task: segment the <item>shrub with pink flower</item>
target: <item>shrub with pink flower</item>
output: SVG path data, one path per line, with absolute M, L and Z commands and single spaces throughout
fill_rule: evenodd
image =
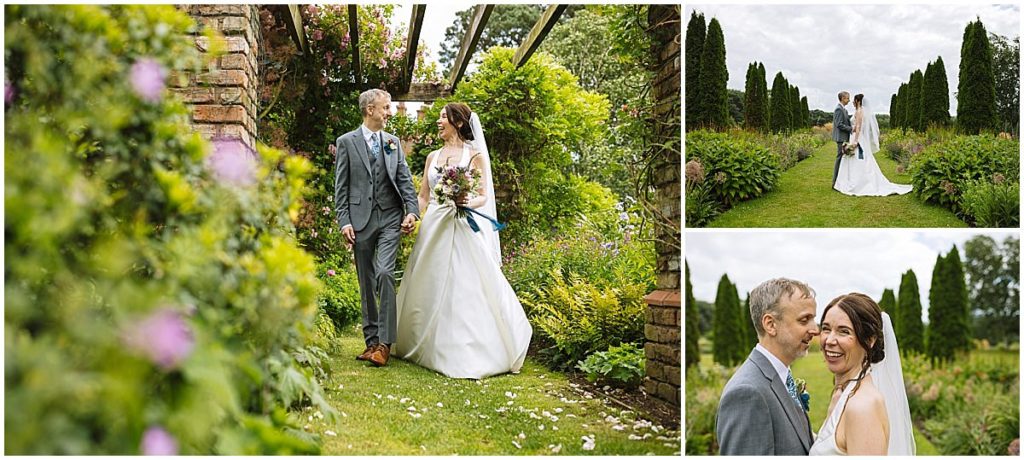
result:
M 137 323 L 133 324 L 126 333 L 125 341 L 129 347 L 148 358 L 163 370 L 171 370 L 178 367 L 191 353 L 194 347 L 194 340 L 191 329 L 182 317 L 181 313 L 168 307 L 164 307 L 157 310 Z
M 208 165 L 216 178 L 229 184 L 240 186 L 248 186 L 254 184 L 256 177 L 256 159 L 255 152 L 238 138 L 218 138 L 211 141 L 215 149 L 208 159 Z
M 173 436 L 160 426 L 152 426 L 144 432 L 140 448 L 142 455 L 153 456 L 173 456 L 178 454 L 178 448 L 177 443 Z
M 154 103 L 160 101 L 166 85 L 165 81 L 168 75 L 167 69 L 155 59 L 151 58 L 142 58 L 134 63 L 131 67 L 129 79 L 133 90 L 139 97 L 148 102 Z

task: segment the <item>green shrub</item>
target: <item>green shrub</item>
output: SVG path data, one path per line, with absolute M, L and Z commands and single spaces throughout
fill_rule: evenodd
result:
M 736 368 L 727 368 L 715 363 L 709 366 L 694 366 L 686 370 L 685 381 L 686 414 L 684 418 L 686 446 L 686 455 L 716 455 L 719 449 L 716 434 L 716 419 L 720 397 L 726 383 Z
M 1020 204 L 1020 187 L 1018 181 L 1010 182 L 1003 180 L 999 182 L 981 181 L 970 182 L 966 185 L 961 198 L 962 208 L 965 215 L 978 227 L 993 228 L 997 227 L 1010 228 L 1019 227 Z
M 600 287 L 581 277 L 574 274 L 567 276 L 560 270 L 556 269 L 549 273 L 550 281 L 548 285 L 526 293 L 519 292 L 520 298 L 530 320 L 542 337 L 554 344 L 544 351 L 548 361 L 557 368 L 569 368 L 590 354 L 626 342 L 638 342 L 644 340 L 644 311 L 646 307 L 642 297 L 648 293 L 648 287 L 641 283 L 628 283 L 615 287 Z
M 719 208 L 720 204 L 715 200 L 708 182 L 705 182 L 700 184 L 687 187 L 686 202 L 686 222 L 688 227 L 704 227 L 716 217 L 720 214 Z
M 645 358 L 644 349 L 632 343 L 624 343 L 619 346 L 611 346 L 605 351 L 596 352 L 590 355 L 584 360 L 577 363 L 576 367 L 587 374 L 587 379 L 591 382 L 602 381 L 617 386 L 628 388 L 638 388 L 645 374 Z
M 728 209 L 738 202 L 755 198 L 771 190 L 780 175 L 780 159 L 765 147 L 743 139 L 736 139 L 728 133 L 717 133 L 701 130 L 688 133 L 686 137 L 686 149 L 688 160 L 697 159 L 703 165 L 705 172 L 705 181 L 710 183 L 710 189 L 717 202 L 722 204 L 723 209 Z
M 963 192 L 968 185 L 975 181 L 995 181 L 996 175 L 1002 176 L 1002 181 L 1019 182 L 1019 144 L 1015 140 L 986 135 L 961 136 L 930 145 L 912 159 L 912 178 L 915 192 L 926 202 L 936 203 L 949 208 L 959 214 L 963 214 L 961 199 Z
M 264 147 L 255 152 L 232 141 L 210 144 L 191 131 L 188 109 L 165 88 L 168 69 L 195 71 L 200 63 L 193 39 L 186 34 L 195 27 L 190 17 L 170 6 L 63 6 L 5 5 L 5 66 L 13 97 L 5 105 L 5 454 L 133 454 L 158 452 L 152 439 L 170 440 L 159 451 L 186 454 L 318 454 L 318 438 L 302 433 L 288 408 L 311 404 L 333 417 L 315 377 L 324 374 L 321 351 L 314 345 L 318 285 L 313 259 L 295 245 L 292 223 L 310 163 Z
M 357 274 L 353 266 L 346 269 L 322 268 L 318 271 L 325 288 L 320 292 L 318 300 L 320 310 L 330 318 L 336 330 L 342 330 L 354 323 L 361 321 L 361 299 Z

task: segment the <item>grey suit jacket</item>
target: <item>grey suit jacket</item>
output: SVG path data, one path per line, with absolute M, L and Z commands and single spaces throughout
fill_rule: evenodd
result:
M 836 143 L 849 141 L 852 128 L 849 115 L 846 110 L 841 104 L 838 104 L 834 112 L 833 122 L 832 138 Z
M 790 397 L 781 378 L 767 358 L 757 350 L 753 350 L 726 385 L 720 400 L 716 423 L 716 429 L 721 455 L 807 455 L 813 440 L 807 415 Z
M 342 228 L 351 224 L 356 232 L 366 227 L 374 205 L 374 201 L 368 148 L 360 128 L 336 138 L 335 186 L 334 205 L 338 223 Z M 392 143 L 397 147 L 390 152 L 384 146 L 382 156 L 386 164 L 390 185 L 394 186 L 404 204 L 404 215 L 411 214 L 419 216 L 417 195 L 412 185 L 411 176 L 400 141 L 397 137 L 382 131 L 381 141 L 386 145 Z

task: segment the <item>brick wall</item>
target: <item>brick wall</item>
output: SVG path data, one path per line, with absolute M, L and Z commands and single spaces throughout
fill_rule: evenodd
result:
M 171 80 L 181 82 L 175 90 L 188 103 L 192 105 L 192 122 L 196 130 L 206 137 L 237 137 L 250 146 L 254 146 L 257 135 L 258 100 L 257 96 L 258 74 L 258 57 L 261 39 L 260 34 L 258 9 L 257 5 L 179 5 L 185 11 L 197 21 L 199 27 L 194 36 L 197 49 L 205 53 L 211 48 L 210 40 L 202 34 L 206 27 L 220 32 L 224 39 L 223 48 L 225 53 L 213 61 L 199 73 L 186 72 L 185 78 Z
M 646 375 L 644 386 L 646 392 L 670 404 L 677 412 L 680 408 L 681 352 L 680 252 L 681 205 L 680 102 L 680 13 L 678 5 L 651 5 L 649 9 L 648 20 L 653 27 L 649 31 L 652 41 L 652 52 L 656 59 L 656 72 L 652 86 L 655 101 L 654 116 L 651 127 L 655 137 L 653 184 L 655 188 L 654 209 L 657 261 L 657 290 L 645 297 L 647 304 L 645 335 Z

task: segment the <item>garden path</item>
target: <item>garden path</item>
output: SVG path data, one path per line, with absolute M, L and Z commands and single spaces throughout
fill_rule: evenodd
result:
M 336 423 L 331 423 L 310 407 L 300 412 L 307 430 L 323 437 L 323 455 L 372 455 L 376 454 L 463 455 L 621 455 L 678 455 L 681 450 L 680 434 L 639 419 L 632 413 L 607 404 L 569 381 L 565 375 L 551 371 L 529 358 L 519 374 L 498 376 L 479 381 L 451 379 L 403 360 L 393 359 L 386 367 L 380 368 L 353 359 L 364 347 L 361 336 L 356 329 L 346 329 L 330 361 L 331 377 L 322 383 L 329 402 L 339 413 Z
M 708 227 L 926 227 L 965 227 L 968 225 L 946 208 L 922 202 L 914 193 L 899 196 L 877 197 L 851 197 L 832 190 L 831 183 L 835 157 L 835 146 L 831 142 L 813 152 L 811 156 L 783 173 L 779 179 L 774 190 L 758 198 L 738 204 L 712 221 Z M 909 173 L 896 173 L 897 163 L 881 153 L 876 158 L 885 176 L 895 183 L 910 184 L 912 179 Z

